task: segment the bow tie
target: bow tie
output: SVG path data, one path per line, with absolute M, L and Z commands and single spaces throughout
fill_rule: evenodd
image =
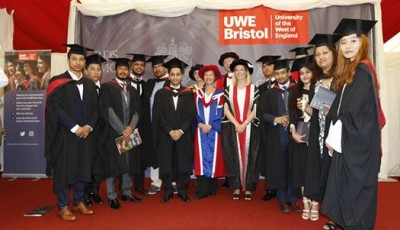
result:
M 133 80 L 131 81 L 138 82 L 143 80 L 143 78 L 141 77 L 135 77 L 131 79 Z
M 84 83 L 84 78 L 82 77 L 78 80 L 74 80 L 74 82 L 78 85 L 80 85 Z
M 166 79 L 162 79 L 156 78 L 156 80 L 155 78 L 156 82 L 162 82 L 166 81 Z

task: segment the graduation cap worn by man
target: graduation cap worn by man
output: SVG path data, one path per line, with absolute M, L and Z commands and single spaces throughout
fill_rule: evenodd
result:
M 145 62 L 146 62 L 146 56 L 148 55 L 143 54 L 127 53 L 127 55 L 132 55 L 131 61 L 134 62 L 138 61 Z
M 148 58 L 146 62 L 151 62 L 152 64 L 152 66 L 160 64 L 164 64 L 165 63 L 164 60 L 167 56 L 168 58 L 168 55 L 153 55 L 155 56 L 151 56 L 149 59 Z
M 65 44 L 63 45 L 70 48 L 67 54 L 67 55 L 69 58 L 71 54 L 77 54 L 86 56 L 86 51 L 94 51 L 94 49 L 84 47 L 84 46 L 76 44 Z
M 101 65 L 102 63 L 108 61 L 100 55 L 96 53 L 91 55 L 90 55 L 86 57 L 86 68 L 91 64 L 97 64 Z
M 180 69 L 182 73 L 184 73 L 184 69 L 189 66 L 187 65 L 189 64 L 187 64 L 181 60 L 177 58 L 174 58 L 163 64 L 163 66 L 168 69 L 168 72 L 172 71 L 170 70 L 174 68 L 178 68 Z
M 271 63 L 272 64 L 274 64 L 274 70 L 279 70 L 285 68 L 289 71 L 290 67 L 289 69 L 290 60 L 291 61 L 294 59 L 279 59 L 281 60 L 277 60 Z
M 129 70 L 130 66 L 130 59 L 126 58 L 109 58 L 109 60 L 111 60 L 115 62 L 115 69 L 117 69 L 117 67 L 122 66 L 127 66 Z
M 277 60 L 282 56 L 278 55 L 266 55 L 261 57 L 257 60 L 255 61 L 257 62 L 261 62 L 263 64 L 273 64 L 271 63 Z

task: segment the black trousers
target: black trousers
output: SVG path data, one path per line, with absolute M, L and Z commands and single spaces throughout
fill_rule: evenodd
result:
M 173 194 L 174 189 L 173 188 L 172 182 L 174 181 L 178 184 L 177 185 L 178 194 L 184 194 L 186 195 L 187 188 L 188 186 L 188 182 L 190 178 L 190 174 L 188 173 L 177 172 L 175 175 L 164 176 L 160 179 L 162 179 L 164 185 L 164 189 L 166 194 Z
M 203 176 L 198 176 L 196 180 L 196 196 L 200 197 L 202 196 L 215 195 L 217 191 L 217 178 L 211 178 Z

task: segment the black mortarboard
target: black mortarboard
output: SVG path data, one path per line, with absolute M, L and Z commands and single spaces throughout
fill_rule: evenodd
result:
M 164 60 L 167 56 L 168 58 L 168 55 L 154 55 L 156 56 L 152 56 L 145 62 L 151 62 L 153 66 L 159 64 L 164 64 Z
M 312 55 L 301 58 L 295 59 L 292 66 L 291 71 L 292 72 L 298 71 L 302 68 L 305 67 L 309 67 L 313 65 L 313 62 L 314 56 Z
M 245 66 L 248 70 L 251 75 L 253 72 L 253 66 L 249 61 L 242 59 L 237 59 L 233 61 L 230 65 L 230 69 L 233 73 L 234 71 L 234 70 L 237 65 L 241 65 Z
M 73 54 L 78 54 L 86 56 L 86 51 L 94 51 L 93 49 L 87 48 L 83 46 L 76 44 L 62 44 L 65 46 L 70 48 L 70 51 L 69 49 L 68 54 L 75 53 Z
M 179 68 L 183 73 L 184 71 L 184 69 L 189 65 L 177 58 L 173 58 L 167 62 L 162 65 L 170 71 L 173 68 Z
M 268 55 L 260 57 L 257 61 L 256 59 L 256 62 L 262 62 L 262 64 L 270 64 L 281 57 L 282 56 L 274 55 Z
M 278 70 L 283 68 L 287 68 L 289 71 L 289 64 L 292 59 L 280 59 L 282 60 L 277 60 L 271 63 L 272 64 L 274 64 L 274 70 Z
M 97 64 L 101 65 L 101 63 L 106 61 L 106 59 L 105 59 L 100 55 L 96 53 L 91 55 L 90 55 L 86 57 L 86 66 L 89 66 L 91 64 Z
M 344 36 L 356 33 L 358 37 L 361 33 L 367 35 L 369 31 L 373 28 L 377 21 L 375 20 L 352 19 L 345 18 L 341 20 L 341 21 L 334 31 L 334 33 L 343 35 Z
M 315 34 L 308 44 L 311 44 L 316 46 L 314 47 L 326 46 L 331 48 L 336 49 L 336 47 L 335 45 L 340 38 L 342 36 L 335 34 Z
M 197 65 L 192 66 L 189 72 L 189 77 L 194 81 L 195 81 L 194 74 L 194 72 L 200 69 L 200 68 L 204 66 L 205 65 L 199 64 L 195 64 Z
M 307 50 L 313 47 L 311 46 L 307 47 L 297 47 L 293 49 L 290 50 L 290 52 L 295 52 L 295 56 L 300 55 L 308 55 L 308 54 Z
M 133 56 L 131 60 L 132 62 L 139 61 L 145 62 L 146 60 L 146 55 L 142 54 L 127 53 L 127 55 L 131 55 Z
M 218 62 L 220 66 L 223 66 L 223 63 L 226 58 L 230 57 L 235 59 L 239 59 L 239 55 L 234 52 L 227 52 L 221 55 L 220 56 L 219 60 Z
M 115 62 L 115 69 L 119 66 L 127 66 L 129 69 L 130 65 L 130 59 L 126 58 L 109 58 L 109 60 L 111 60 Z

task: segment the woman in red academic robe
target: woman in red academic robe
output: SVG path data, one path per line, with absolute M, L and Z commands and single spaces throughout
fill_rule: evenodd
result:
M 223 125 L 223 152 L 224 160 L 227 170 L 227 174 L 230 188 L 234 190 L 233 195 L 233 200 L 239 200 L 241 191 L 245 192 L 245 200 L 251 200 L 253 191 L 259 178 L 258 177 L 257 161 L 259 148 L 259 131 L 258 126 L 260 122 L 256 115 L 258 100 L 259 96 L 257 87 L 251 83 L 251 74 L 253 71 L 253 65 L 244 59 L 239 59 L 232 62 L 230 67 L 234 75 L 232 85 L 225 90 L 225 101 L 224 110 L 226 119 Z

